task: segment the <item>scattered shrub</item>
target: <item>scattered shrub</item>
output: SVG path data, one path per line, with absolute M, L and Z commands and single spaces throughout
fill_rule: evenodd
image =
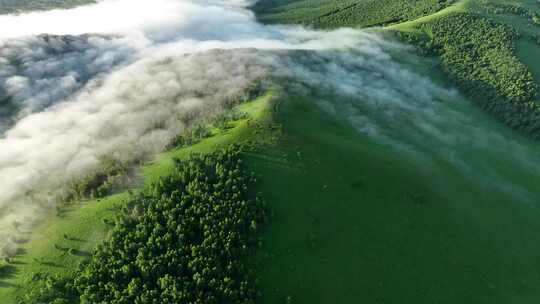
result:
M 132 165 L 129 163 L 122 162 L 114 159 L 103 159 L 98 169 L 88 174 L 82 178 L 72 183 L 67 194 L 63 201 L 71 201 L 88 199 L 101 198 L 106 196 L 112 194 L 115 189 L 125 187 L 131 183 L 129 172 Z

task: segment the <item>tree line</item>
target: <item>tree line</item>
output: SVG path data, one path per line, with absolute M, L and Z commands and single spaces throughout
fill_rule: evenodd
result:
M 240 146 L 234 145 L 223 150 L 204 155 L 195 154 L 184 160 L 175 160 L 175 172 L 160 180 L 132 198 L 117 219 L 110 235 L 80 267 L 76 274 L 71 278 L 58 279 L 46 277 L 38 290 L 28 294 L 24 303 L 114 303 L 118 304 L 139 303 L 254 303 L 258 293 L 255 283 L 255 268 L 245 260 L 252 253 L 260 242 L 259 232 L 267 221 L 267 212 L 263 201 L 249 190 L 255 181 L 254 176 L 246 171 L 242 163 Z
M 516 4 L 494 3 L 485 0 L 481 3 L 486 9 L 487 12 L 494 14 L 509 14 L 523 17 L 527 18 L 535 25 L 540 26 L 540 15 L 534 11 L 526 8 L 522 6 Z
M 537 97 L 538 87 L 530 71 L 519 59 L 515 53 L 515 41 L 520 37 L 519 33 L 510 26 L 490 20 L 482 16 L 470 13 L 454 13 L 417 26 L 424 34 L 420 35 L 410 32 L 396 32 L 400 38 L 417 46 L 425 54 L 438 56 L 441 61 L 442 68 L 454 83 L 470 96 L 483 108 L 496 116 L 512 128 L 520 130 L 535 138 L 540 138 L 540 107 L 536 101 Z
M 381 25 L 409 20 L 434 13 L 452 4 L 455 0 L 330 0 L 326 1 L 314 0 L 261 0 L 254 5 L 254 9 L 260 19 L 265 22 L 278 23 L 300 23 L 322 28 L 355 27 L 359 26 L 363 27 Z

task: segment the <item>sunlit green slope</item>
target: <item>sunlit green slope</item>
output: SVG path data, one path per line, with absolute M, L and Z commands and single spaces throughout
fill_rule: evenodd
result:
M 532 196 L 540 196 L 540 189 L 535 183 L 540 174 L 512 168 L 515 151 L 489 154 L 489 145 L 480 150 L 464 145 L 458 150 L 468 156 L 463 162 L 474 167 L 476 172 L 465 170 L 449 159 L 437 157 L 439 148 L 436 138 L 425 138 L 427 158 L 415 156 L 378 143 L 358 133 L 346 121 L 347 113 L 339 112 L 334 115 L 315 106 L 314 100 L 303 97 L 294 97 L 280 103 L 275 122 L 281 123 L 284 136 L 283 142 L 274 148 L 248 156 L 248 163 L 261 177 L 260 191 L 264 194 L 275 215 L 269 226 L 259 258 L 264 266 L 261 276 L 262 303 L 487 303 L 533 303 L 540 300 L 538 289 L 540 263 L 537 258 L 540 247 L 539 206 L 515 193 L 504 192 L 506 184 L 498 182 L 480 170 L 480 164 L 488 159 L 499 164 L 503 180 L 521 185 L 530 191 Z M 476 119 L 484 132 L 501 132 L 506 138 L 519 137 L 470 105 L 460 109 Z M 527 150 L 540 154 L 540 146 L 522 141 Z M 336 98 L 330 103 L 339 104 L 343 102 Z

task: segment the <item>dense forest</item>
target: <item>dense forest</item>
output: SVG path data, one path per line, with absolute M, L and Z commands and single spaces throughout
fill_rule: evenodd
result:
M 42 281 L 41 288 L 27 295 L 24 303 L 229 303 L 252 303 L 257 296 L 254 270 L 244 259 L 259 245 L 258 233 L 267 221 L 266 209 L 262 200 L 249 191 L 255 179 L 243 169 L 239 145 L 234 145 L 223 150 L 206 155 L 193 155 L 186 160 L 176 160 L 176 168 L 173 174 L 162 179 L 131 199 L 117 220 L 109 238 L 99 246 L 88 261 L 82 264 L 76 275 L 70 279 L 58 279 L 47 276 L 37 276 L 36 280 Z
M 261 0 L 255 4 L 254 9 L 259 15 L 260 20 L 267 22 L 292 23 L 300 23 L 310 25 L 321 28 L 335 28 L 345 26 L 373 26 L 399 22 L 404 21 L 431 14 L 449 5 L 455 1 L 451 0 L 341 0 L 326 1 L 316 0 L 303 0 L 289 1 Z
M 438 55 L 443 69 L 455 83 L 485 109 L 498 117 L 511 127 L 525 132 L 535 138 L 540 138 L 540 109 L 536 101 L 538 87 L 531 73 L 515 54 L 515 42 L 519 37 L 519 33 L 510 26 L 492 21 L 479 15 L 468 13 L 454 13 L 427 23 L 422 23 L 418 26 L 424 34 L 420 35 L 408 32 L 397 32 L 401 38 L 418 46 L 425 53 Z

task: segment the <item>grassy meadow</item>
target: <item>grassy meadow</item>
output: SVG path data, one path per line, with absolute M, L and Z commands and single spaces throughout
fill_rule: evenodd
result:
M 258 257 L 264 266 L 261 272 L 262 303 L 353 303 L 359 300 L 374 303 L 531 303 L 540 299 L 538 291 L 540 262 L 537 258 L 540 249 L 538 209 L 498 191 L 487 192 L 478 184 L 466 179 L 456 168 L 442 161 L 433 165 L 422 165 L 420 160 L 416 160 L 360 135 L 338 116 L 331 116 L 317 107 L 308 99 L 297 97 L 281 103 L 275 119 L 283 126 L 283 142 L 273 149 L 247 156 L 248 163 L 261 177 L 260 191 L 264 194 L 275 215 L 265 237 L 265 244 Z M 482 113 L 473 111 L 473 115 L 496 125 Z M 521 179 L 518 173 L 510 179 Z

